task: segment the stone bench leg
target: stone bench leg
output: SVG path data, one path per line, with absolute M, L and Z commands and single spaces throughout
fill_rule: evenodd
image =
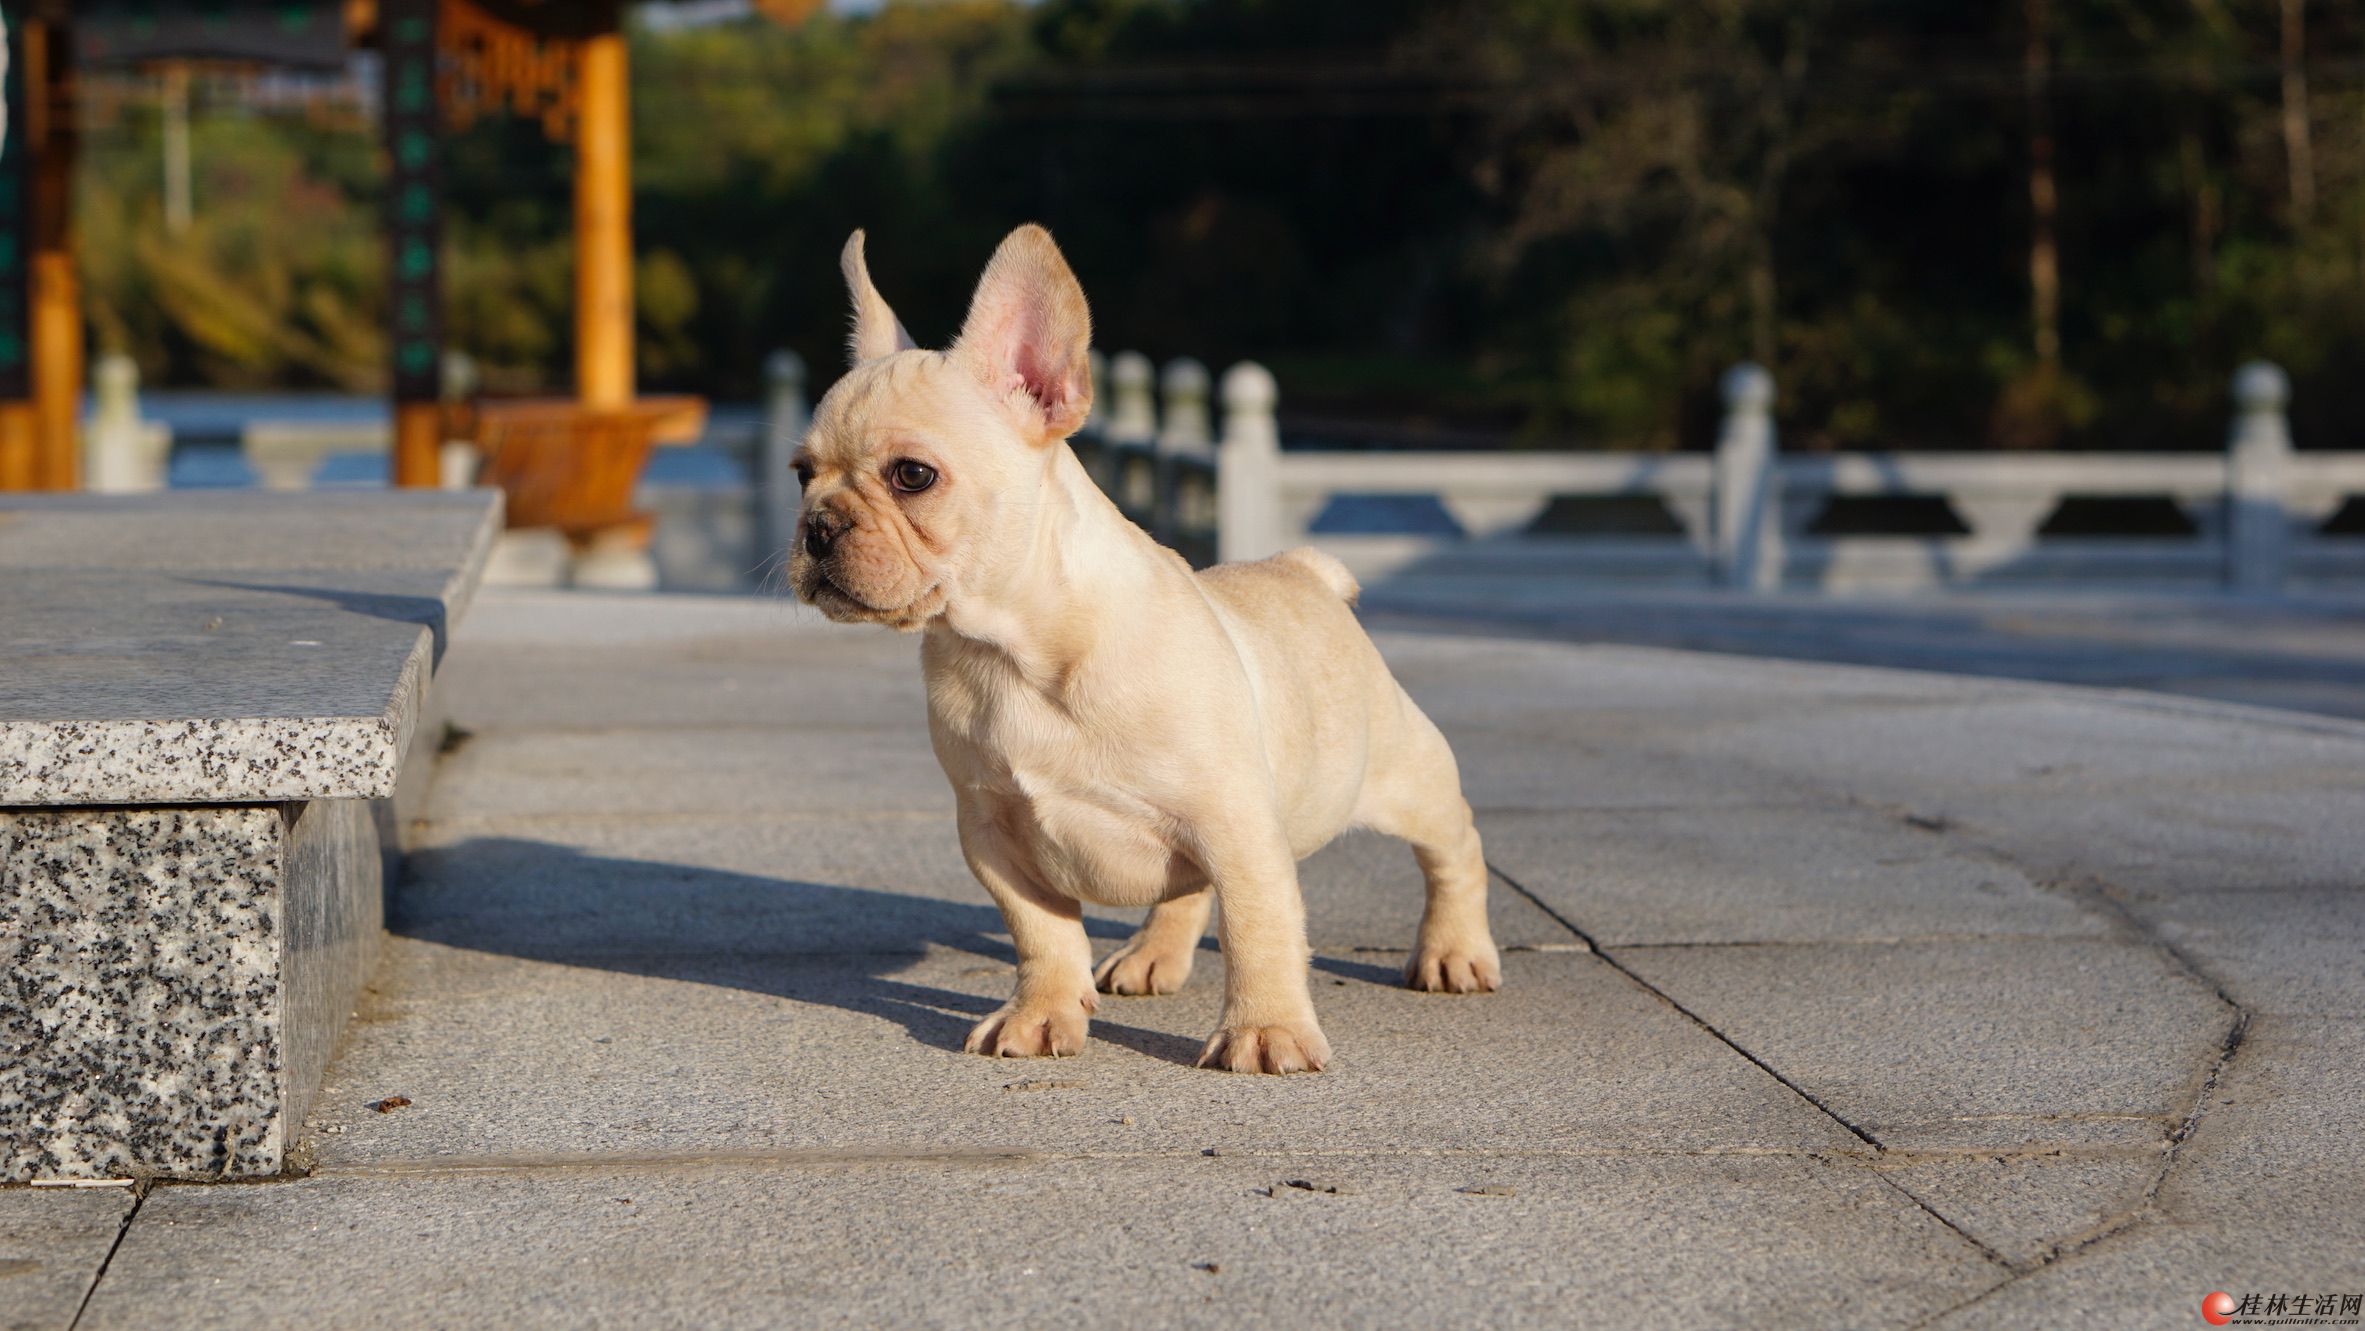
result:
M 241 1178 L 281 1174 L 341 1030 L 373 962 L 382 931 L 384 871 L 378 821 L 385 801 L 337 799 L 260 806 L 0 808 L 0 1183 L 46 1178 L 120 1177 Z

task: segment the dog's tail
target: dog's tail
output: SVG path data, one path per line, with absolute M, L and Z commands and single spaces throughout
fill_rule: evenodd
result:
M 1356 604 L 1360 593 L 1358 581 L 1336 557 L 1310 547 L 1299 547 L 1284 552 L 1275 559 L 1297 566 L 1328 588 L 1350 607 Z

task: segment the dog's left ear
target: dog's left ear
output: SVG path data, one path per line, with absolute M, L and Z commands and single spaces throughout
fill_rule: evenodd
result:
M 1081 426 L 1091 408 L 1092 386 L 1088 365 L 1090 319 L 1082 288 L 1046 229 L 1030 223 L 1015 230 L 1001 243 L 983 274 L 952 352 L 998 394 L 1007 396 L 1038 446 L 1063 440 Z

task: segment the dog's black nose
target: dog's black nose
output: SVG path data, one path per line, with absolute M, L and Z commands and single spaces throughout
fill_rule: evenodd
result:
M 840 536 L 852 525 L 850 520 L 831 509 L 822 508 L 813 511 L 806 516 L 804 541 L 807 554 L 815 559 L 824 556 Z

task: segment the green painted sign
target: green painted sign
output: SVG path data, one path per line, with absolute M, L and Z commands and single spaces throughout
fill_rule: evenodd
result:
M 162 59 L 203 58 L 258 61 L 282 66 L 343 67 L 348 55 L 342 0 L 76 0 L 74 11 L 79 60 L 88 65 L 128 64 Z
M 7 131 L 0 148 L 0 399 L 21 401 L 30 398 L 30 247 L 28 240 L 31 156 L 24 144 L 23 37 L 25 5 L 11 0 L 0 5 L 7 27 L 4 69 L 0 69 L 0 99 L 4 99 Z
M 437 0 L 380 0 L 383 66 L 382 105 L 389 162 L 386 213 L 393 325 L 390 331 L 393 396 L 397 402 L 431 402 L 440 399 L 442 319 L 440 247 L 440 129 L 434 92 L 438 53 L 436 26 Z

